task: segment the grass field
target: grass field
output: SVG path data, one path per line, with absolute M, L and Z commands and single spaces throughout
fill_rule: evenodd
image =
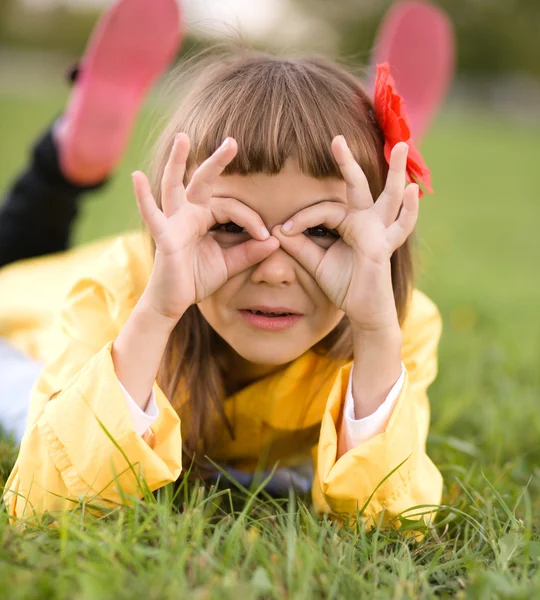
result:
M 224 497 L 208 497 L 194 489 L 182 488 L 179 512 L 167 494 L 108 520 L 82 524 L 80 516 L 70 516 L 56 528 L 17 533 L 8 528 L 5 513 L 0 513 L 0 596 L 8 598 L 283 598 L 358 598 L 361 593 L 370 598 L 540 598 L 540 395 L 540 196 L 536 179 L 540 156 L 540 124 L 518 127 L 491 114 L 444 115 L 423 146 L 436 193 L 422 199 L 419 238 L 420 270 L 418 284 L 440 307 L 445 325 L 440 351 L 440 373 L 431 389 L 432 423 L 427 450 L 445 478 L 445 493 L 437 524 L 419 544 L 408 540 L 400 532 L 338 530 L 328 521 L 318 522 L 303 503 L 275 504 L 245 497 L 237 515 L 231 519 Z M 107 189 L 87 202 L 77 233 L 78 243 L 138 226 L 128 172 L 144 165 L 141 149 L 150 126 L 144 118 L 120 172 Z M 4 188 L 24 162 L 25 150 L 35 134 L 63 106 L 61 94 L 43 98 L 0 97 L 3 124 L 0 142 L 0 183 Z M 0 476 L 4 479 L 16 453 L 12 445 L 4 441 Z

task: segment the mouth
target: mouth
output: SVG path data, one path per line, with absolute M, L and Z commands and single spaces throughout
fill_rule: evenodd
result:
M 265 317 L 274 318 L 279 317 L 288 316 L 296 313 L 284 312 L 268 312 L 256 310 L 246 309 L 249 313 L 256 315 L 267 316 Z
M 303 315 L 287 307 L 274 307 L 259 306 L 238 310 L 246 322 L 254 328 L 270 331 L 280 331 L 294 326 L 298 321 L 302 319 Z

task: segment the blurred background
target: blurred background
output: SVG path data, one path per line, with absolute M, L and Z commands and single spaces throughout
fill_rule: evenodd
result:
M 418 286 L 434 299 L 442 313 L 445 327 L 441 348 L 440 375 L 432 390 L 434 427 L 429 442 L 449 470 L 489 452 L 489 464 L 499 463 L 498 475 L 525 481 L 532 472 L 539 474 L 540 308 L 540 197 L 537 174 L 540 163 L 540 4 L 538 0 L 434 0 L 451 18 L 457 39 L 457 73 L 447 100 L 421 148 L 432 173 L 435 194 L 422 198 L 418 238 L 419 260 Z M 68 90 L 64 72 L 81 54 L 100 10 L 109 3 L 96 0 L 0 0 L 0 184 L 4 189 L 24 163 L 31 143 L 37 134 L 61 112 Z M 188 35 L 183 52 L 195 52 L 219 37 L 247 39 L 260 48 L 303 49 L 343 56 L 367 65 L 378 25 L 391 2 L 377 0 L 183 0 Z M 150 98 L 121 169 L 106 190 L 88 199 L 75 239 L 79 243 L 139 226 L 128 174 L 136 168 L 144 168 L 147 139 L 159 107 L 156 94 Z M 449 450 L 462 457 L 450 466 Z

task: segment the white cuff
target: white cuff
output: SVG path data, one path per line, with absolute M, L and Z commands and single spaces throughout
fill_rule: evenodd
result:
M 127 406 L 133 420 L 135 431 L 142 436 L 150 428 L 157 418 L 159 414 L 159 409 L 156 402 L 154 390 L 152 389 L 145 411 L 142 410 L 133 399 L 120 381 L 118 382 L 126 400 Z
M 351 369 L 346 396 L 344 413 L 345 421 L 345 430 L 347 451 L 365 442 L 374 437 L 383 431 L 383 427 L 392 411 L 403 386 L 405 375 L 405 367 L 402 362 L 402 369 L 401 374 L 397 381 L 392 388 L 384 402 L 372 414 L 360 419 L 355 419 L 354 399 L 352 393 L 352 378 L 354 366 Z

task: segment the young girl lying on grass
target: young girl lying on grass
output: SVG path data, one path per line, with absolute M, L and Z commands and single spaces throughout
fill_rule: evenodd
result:
M 292 468 L 314 461 L 313 498 L 317 511 L 351 516 L 370 499 L 364 516 L 387 521 L 418 504 L 437 505 L 441 500 L 442 477 L 424 450 L 430 416 L 426 389 L 436 375 L 436 350 L 441 328 L 439 313 L 431 301 L 413 287 L 410 237 L 417 221 L 419 186 L 405 181 L 417 178 L 429 189 L 429 174 L 415 148 L 397 140 L 408 137 L 405 118 L 385 66 L 379 67 L 374 104 L 354 77 L 332 63 L 316 59 L 284 59 L 254 54 L 223 58 L 206 67 L 160 137 L 150 181 L 140 171 L 133 174 L 137 204 L 154 244 L 135 234 L 118 239 L 72 287 L 63 308 L 56 339 L 55 359 L 44 369 L 34 389 L 28 425 L 14 469 L 6 485 L 6 501 L 12 516 L 23 517 L 70 508 L 82 498 L 110 507 L 139 492 L 136 479 L 125 460 L 139 467 L 152 491 L 176 479 L 191 463 L 202 478 L 212 470 L 205 458 L 246 473 L 278 465 Z M 55 258 L 57 273 L 74 258 Z M 40 265 L 14 265 L 11 270 L 37 269 Z
M 132 464 L 153 490 L 177 479 L 184 468 L 199 478 L 215 481 L 216 471 L 207 456 L 242 482 L 280 466 L 266 488 L 277 496 L 291 486 L 302 493 L 311 489 L 316 510 L 345 518 L 364 506 L 368 527 L 381 519 L 398 527 L 400 513 L 418 504 L 439 505 L 443 478 L 424 451 L 430 414 L 426 390 L 436 375 L 436 352 L 441 326 L 437 308 L 413 285 L 410 237 L 417 219 L 419 188 L 414 178 L 430 188 L 429 173 L 410 141 L 406 118 L 385 65 L 379 67 L 373 102 L 353 75 L 322 59 L 282 59 L 253 53 L 220 58 L 205 68 L 159 139 L 150 183 L 140 171 L 133 175 L 138 206 L 150 235 L 134 234 L 60 255 L 11 264 L 0 271 L 1 335 L 28 355 L 48 363 L 34 387 L 26 431 L 4 497 L 12 517 L 27 518 L 76 506 L 82 500 L 112 508 L 140 491 Z M 3 226 L 24 213 L 34 255 L 65 246 L 66 222 L 73 218 L 72 197 L 104 176 L 77 168 L 78 146 L 93 134 L 65 136 L 61 125 L 77 118 L 69 111 L 57 128 L 36 146 L 34 170 L 20 180 L 3 214 Z M 108 69 L 110 48 L 86 61 L 87 77 L 80 83 L 79 97 L 93 97 L 88 73 L 104 58 L 100 68 Z M 54 304 L 68 282 L 71 287 L 54 330 L 44 327 L 46 307 Z M 149 72 L 157 73 L 170 58 L 178 38 L 164 42 Z M 141 61 L 127 53 L 125 64 L 140 64 L 156 46 L 156 36 L 146 41 L 137 35 Z M 54 196 L 45 215 L 33 188 L 48 186 Z M 17 239 L 5 229 L 1 256 L 17 251 Z M 169 24 L 175 4 L 163 2 L 159 14 Z M 135 2 L 117 4 L 130 19 Z M 114 109 L 134 96 L 115 96 Z M 113 26 L 106 39 L 120 38 Z M 55 163 L 58 145 L 63 171 Z M 66 170 L 76 185 L 63 181 Z

